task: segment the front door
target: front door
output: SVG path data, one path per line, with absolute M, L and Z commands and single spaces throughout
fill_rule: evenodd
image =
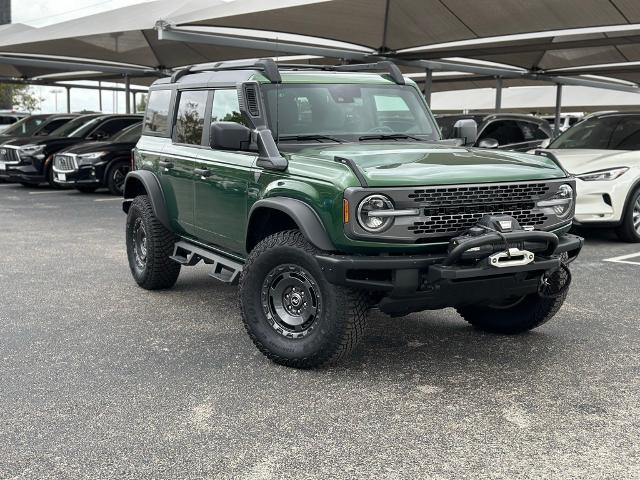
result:
M 247 219 L 247 203 L 248 190 L 253 178 L 252 168 L 257 156 L 245 152 L 223 151 L 203 148 L 196 160 L 194 179 L 195 185 L 195 223 L 198 237 L 213 245 L 219 246 L 237 253 L 243 253 L 245 245 L 244 238 Z M 240 114 L 236 88 L 230 89 L 218 89 L 213 92 L 210 120 L 204 123 L 208 125 L 217 121 L 232 121 L 244 123 Z

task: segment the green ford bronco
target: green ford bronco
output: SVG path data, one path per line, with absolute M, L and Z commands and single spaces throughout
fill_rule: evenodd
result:
M 394 317 L 428 309 L 455 307 L 463 318 L 479 329 L 508 335 L 533 329 L 553 317 L 564 301 L 571 279 L 568 266 L 582 248 L 582 239 L 569 234 L 574 210 L 574 180 L 550 157 L 460 147 L 456 142 L 443 140 L 421 91 L 390 62 L 342 66 L 276 65 L 271 59 L 254 62 L 226 62 L 183 69 L 169 78 L 156 81 L 150 90 L 142 136 L 133 153 L 134 168 L 126 178 L 123 209 L 127 213 L 126 243 L 131 273 L 141 287 L 152 290 L 173 287 L 181 268 L 203 262 L 211 266 L 211 275 L 224 282 L 239 283 L 239 303 L 244 325 L 255 345 L 271 360 L 290 367 L 314 368 L 336 361 L 352 349 L 363 334 L 368 309 L 375 308 Z M 476 134 L 473 120 L 461 120 L 455 130 L 468 144 Z

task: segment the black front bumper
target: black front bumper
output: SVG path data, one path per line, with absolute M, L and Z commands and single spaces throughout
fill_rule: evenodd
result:
M 74 187 L 90 186 L 91 187 L 99 187 L 103 184 L 102 179 L 103 177 L 101 168 L 99 172 L 96 168 L 86 167 L 71 171 L 58 172 L 54 168 L 54 179 L 57 184 L 65 186 Z M 61 178 L 61 174 L 65 176 Z
M 382 298 L 378 306 L 382 311 L 394 315 L 401 315 L 415 311 L 444 308 L 486 302 L 537 292 L 542 275 L 559 269 L 561 254 L 566 253 L 570 262 L 576 258 L 583 245 L 583 238 L 572 235 L 563 235 L 546 250 L 536 256 L 535 260 L 527 265 L 498 268 L 490 265 L 485 261 L 480 261 L 473 265 L 458 261 L 459 252 L 428 255 L 387 256 L 317 255 L 317 259 L 326 278 L 330 283 L 379 293 Z M 486 242 L 496 241 L 487 234 Z

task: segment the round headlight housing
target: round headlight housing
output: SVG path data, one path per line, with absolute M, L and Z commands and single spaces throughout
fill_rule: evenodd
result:
M 366 197 L 360 202 L 357 211 L 357 217 L 359 225 L 368 232 L 373 233 L 378 233 L 382 232 L 390 227 L 394 220 L 392 216 L 376 216 L 375 212 L 383 212 L 386 210 L 394 210 L 393 202 L 386 196 L 379 194 L 374 194 Z
M 542 209 L 548 211 L 559 218 L 567 218 L 572 211 L 574 200 L 574 191 L 570 184 L 561 184 L 556 193 L 552 198 L 537 202 L 537 206 Z

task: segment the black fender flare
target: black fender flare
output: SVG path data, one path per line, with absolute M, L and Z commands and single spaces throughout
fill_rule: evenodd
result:
M 318 248 L 325 251 L 335 251 L 336 249 L 327 232 L 320 218 L 314 209 L 307 204 L 300 200 L 286 197 L 272 197 L 256 201 L 252 206 L 249 213 L 249 225 L 255 211 L 261 208 L 267 208 L 277 210 L 283 212 L 291 217 L 307 240 L 313 245 Z
M 150 200 L 155 215 L 162 225 L 172 231 L 162 189 L 159 180 L 155 174 L 146 170 L 136 170 L 128 173 L 125 179 L 124 190 L 123 194 L 124 198 L 122 210 L 127 214 L 135 196 L 146 193 Z M 141 185 L 144 193 L 141 190 Z

